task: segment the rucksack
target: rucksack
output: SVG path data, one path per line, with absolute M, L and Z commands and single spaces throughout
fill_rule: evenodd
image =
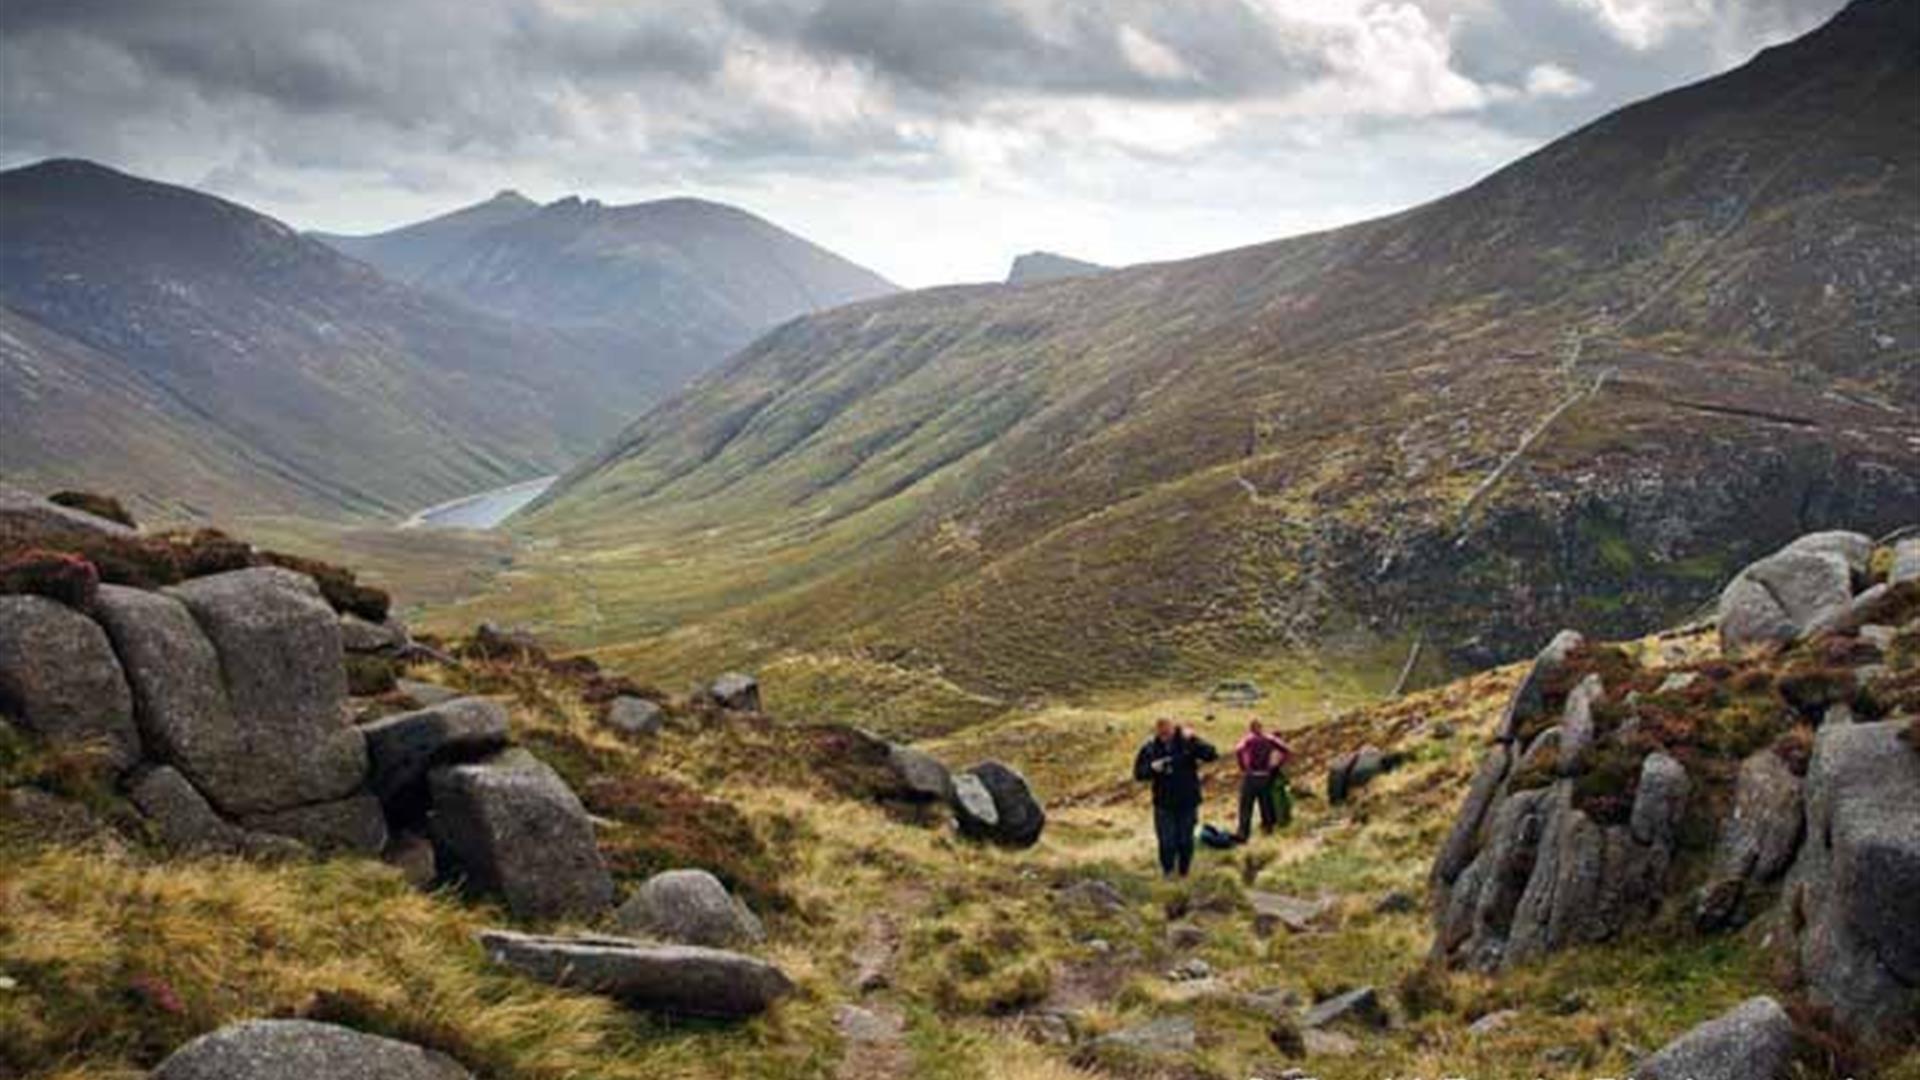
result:
M 1240 843 L 1238 837 L 1221 829 L 1211 823 L 1202 825 L 1199 835 L 1200 842 L 1211 848 L 1223 850 L 1233 848 Z

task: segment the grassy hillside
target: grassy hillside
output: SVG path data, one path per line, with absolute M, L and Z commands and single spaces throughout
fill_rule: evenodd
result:
M 1364 674 L 1396 665 L 1414 639 L 1453 664 L 1482 665 L 1518 655 L 1563 622 L 1624 636 L 1680 616 L 1709 596 L 1731 569 L 1805 530 L 1839 522 L 1873 531 L 1920 518 L 1920 311 L 1910 301 L 1920 250 L 1920 19 L 1912 5 L 1867 0 L 1803 40 L 1767 52 L 1736 72 L 1620 111 L 1451 197 L 1387 219 L 1213 256 L 1025 287 L 948 287 L 862 304 L 786 325 L 630 428 L 543 497 L 521 527 L 529 546 L 514 570 L 448 618 L 503 617 L 640 670 L 673 672 L 780 658 L 945 681 L 970 694 L 1010 698 L 1161 679 L 1206 679 L 1250 662 L 1329 653 Z
M 1387 1032 L 1354 1032 L 1347 1052 L 1313 1051 L 1303 1063 L 1327 1080 L 1403 1075 L 1624 1075 L 1637 1055 L 1750 994 L 1769 977 L 1756 937 L 1694 938 L 1659 927 L 1619 942 L 1571 951 L 1502 977 L 1436 973 L 1424 962 L 1432 938 L 1421 897 L 1429 862 L 1518 671 L 1504 668 L 1389 704 L 1357 708 L 1353 690 L 1307 682 L 1280 690 L 1260 711 L 1296 729 L 1298 814 L 1292 828 L 1229 854 L 1204 853 L 1190 882 L 1163 884 L 1150 874 L 1151 833 L 1143 788 L 1126 778 L 1127 758 L 1156 714 L 1197 718 L 1214 707 L 1192 696 L 1121 695 L 1071 709 L 1020 710 L 929 747 L 954 764 L 993 754 L 1022 768 L 1048 803 L 1049 827 L 1038 848 L 1016 854 L 957 841 L 948 832 L 902 822 L 853 796 L 801 724 L 682 716 L 656 739 L 630 742 L 600 726 L 565 679 L 509 665 L 412 672 L 494 695 L 511 706 L 516 737 L 561 769 L 602 822 L 602 845 L 624 884 L 665 865 L 707 865 L 769 917 L 768 956 L 795 977 L 801 991 L 769 1016 L 737 1028 L 639 1018 L 595 997 L 533 984 L 486 965 L 472 935 L 508 916 L 447 893 L 417 894 L 391 868 L 363 858 L 277 865 L 222 859 L 164 859 L 137 845 L 58 839 L 0 816 L 0 851 L 11 871 L 0 893 L 0 1066 L 34 1077 L 136 1077 L 183 1039 L 233 1019 L 270 1014 L 323 1018 L 441 1048 L 490 1078 L 770 1077 L 1085 1080 L 1101 1076 L 1264 1077 L 1298 1061 L 1275 1046 L 1293 1006 L 1353 985 L 1377 985 L 1398 1020 Z M 1165 1016 L 1195 1019 L 1197 1051 L 1151 1068 L 1085 1045 L 1085 1039 Z M 100 814 L 116 812 L 76 763 L 10 740 L 0 750 L 4 787 L 27 783 L 91 799 Z M 1337 754 L 1368 742 L 1406 752 L 1408 761 L 1338 808 L 1317 798 L 1319 771 Z M 1248 887 L 1328 901 L 1328 912 L 1307 932 L 1255 933 Z M 876 1039 L 843 1036 L 835 1017 L 854 1003 L 899 1025 Z M 1630 647 L 1651 664 L 1685 664 L 1706 642 L 1669 639 Z M 1033 1014 L 1070 1013 L 1080 1048 L 1048 1042 Z M 1097 879 L 1121 897 L 1110 911 L 1073 902 L 1071 887 Z M 1249 714 L 1223 710 L 1196 723 L 1208 737 L 1227 742 Z M 1164 973 L 1194 956 L 1213 966 L 1213 978 L 1181 983 Z M 889 984 L 866 994 L 851 986 L 856 970 L 879 962 Z M 1200 927 L 1198 947 L 1170 946 L 1166 929 L 1176 920 Z M 1472 1021 L 1511 1008 L 1519 1018 L 1486 1034 L 1469 1030 Z M 777 748 L 785 767 L 752 771 L 739 765 Z M 1225 817 L 1224 780 L 1214 779 L 1207 820 Z M 1920 1076 L 1913 1055 L 1881 1076 Z

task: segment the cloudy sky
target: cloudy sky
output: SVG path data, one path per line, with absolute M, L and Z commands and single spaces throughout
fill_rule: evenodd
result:
M 207 0 L 0 0 L 0 165 L 71 154 L 220 193 L 304 227 L 365 232 L 429 215 L 511 186 L 543 201 L 574 192 L 615 203 L 687 193 L 738 203 L 910 286 L 1000 277 L 1014 253 L 1042 247 L 1113 264 L 1194 254 L 1372 216 L 1442 194 L 1623 103 L 1727 68 L 1830 17 L 1842 0 Z

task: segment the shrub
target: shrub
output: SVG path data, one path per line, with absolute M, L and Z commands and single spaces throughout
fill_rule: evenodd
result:
M 75 608 L 85 608 L 93 602 L 99 585 L 99 573 L 92 563 L 80 556 L 46 550 L 34 549 L 0 561 L 0 594 L 29 594 L 42 596 Z
M 74 509 L 132 528 L 138 527 L 132 516 L 115 497 L 77 491 L 61 491 L 47 496 L 47 500 L 58 505 Z
M 258 560 L 267 565 L 278 566 L 308 575 L 315 580 L 328 603 L 338 612 L 351 613 L 374 623 L 384 623 L 390 611 L 391 598 L 385 591 L 359 583 L 353 571 L 317 560 L 271 551 L 259 553 Z

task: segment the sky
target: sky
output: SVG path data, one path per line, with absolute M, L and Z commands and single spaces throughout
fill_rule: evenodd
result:
M 405 224 L 511 188 L 544 202 L 573 193 L 614 203 L 690 194 L 738 204 L 910 287 L 1001 278 L 1015 254 L 1041 248 L 1114 265 L 1194 255 L 1372 217 L 1443 195 L 1625 103 L 1722 71 L 1831 17 L 1842 0 L 466 0 L 0 0 L 0 166 L 73 155 L 229 197 L 302 228 L 361 233 Z

